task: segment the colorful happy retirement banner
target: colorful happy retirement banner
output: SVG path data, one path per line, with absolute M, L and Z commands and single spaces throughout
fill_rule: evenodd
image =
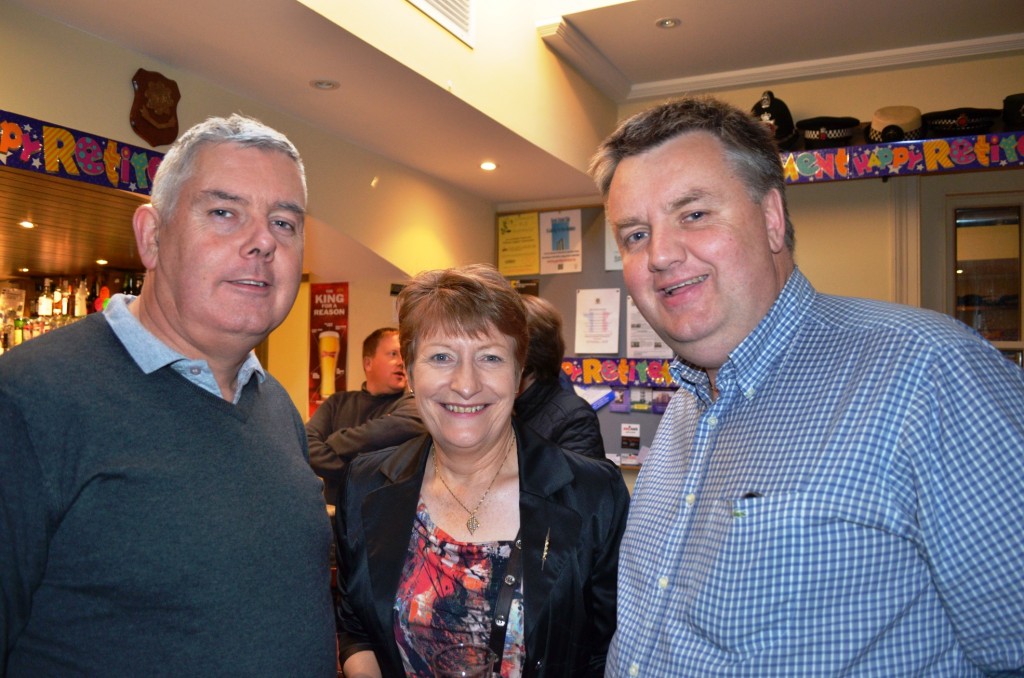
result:
M 899 142 L 792 152 L 781 154 L 786 182 L 790 184 L 879 177 L 997 168 L 1024 167 L 1024 132 L 997 133 L 936 139 Z
M 153 177 L 163 157 L 161 153 L 0 110 L 0 163 L 10 167 L 128 191 L 149 196 Z
M 659 360 L 624 358 L 564 357 L 562 363 L 562 370 L 569 377 L 573 384 L 584 386 L 635 386 L 653 388 L 678 387 L 668 370 L 672 360 Z

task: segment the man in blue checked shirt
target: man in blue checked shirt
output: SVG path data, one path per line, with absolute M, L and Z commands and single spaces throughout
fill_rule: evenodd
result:
M 793 262 L 794 234 L 787 212 L 782 168 L 769 131 L 750 115 L 712 98 L 673 101 L 630 118 L 602 144 L 591 167 L 622 255 L 626 287 L 645 317 L 679 356 L 672 369 L 682 386 L 671 402 L 637 483 L 620 555 L 618 628 L 608 659 L 608 676 L 967 676 L 1024 670 L 1024 529 L 1020 504 L 1024 491 L 1024 373 L 972 330 L 944 315 L 890 304 L 818 294 Z

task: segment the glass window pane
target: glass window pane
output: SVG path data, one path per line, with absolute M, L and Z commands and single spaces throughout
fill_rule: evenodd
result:
M 967 208 L 955 209 L 956 257 L 956 317 L 976 329 L 990 341 L 1019 341 L 1021 337 L 1021 313 L 1020 206 L 1011 207 Z

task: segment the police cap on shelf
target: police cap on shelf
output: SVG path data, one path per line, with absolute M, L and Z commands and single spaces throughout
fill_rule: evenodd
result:
M 920 139 L 923 133 L 921 112 L 918 108 L 911 106 L 888 106 L 876 110 L 865 133 L 866 139 L 871 143 L 895 142 Z
M 1000 115 L 1001 111 L 997 109 L 956 108 L 948 110 L 928 113 L 922 116 L 923 123 L 930 136 L 937 137 L 952 136 L 960 134 L 982 134 L 988 132 Z
M 849 144 L 860 123 L 858 119 L 851 117 L 820 116 L 797 121 L 796 126 L 803 138 L 805 148 L 810 149 L 845 146 Z
M 1015 130 L 1024 130 L 1024 93 L 1011 94 L 1003 99 L 1003 111 L 1002 113 L 1006 131 Z
M 770 128 L 777 145 L 780 149 L 791 150 L 798 138 L 797 131 L 794 126 L 793 119 L 788 107 L 782 100 L 775 97 L 772 91 L 765 91 L 758 102 L 751 108 L 751 113 Z

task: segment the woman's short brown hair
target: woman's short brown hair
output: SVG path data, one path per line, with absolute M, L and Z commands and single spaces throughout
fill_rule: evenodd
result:
M 488 333 L 492 328 L 509 337 L 512 341 L 517 370 L 521 370 L 525 363 L 529 339 L 525 308 L 520 296 L 493 266 L 485 264 L 474 264 L 461 267 L 428 271 L 417 274 L 402 290 L 398 296 L 399 338 L 401 354 L 406 365 L 411 368 L 414 364 L 418 340 L 438 332 L 459 336 L 478 336 Z

